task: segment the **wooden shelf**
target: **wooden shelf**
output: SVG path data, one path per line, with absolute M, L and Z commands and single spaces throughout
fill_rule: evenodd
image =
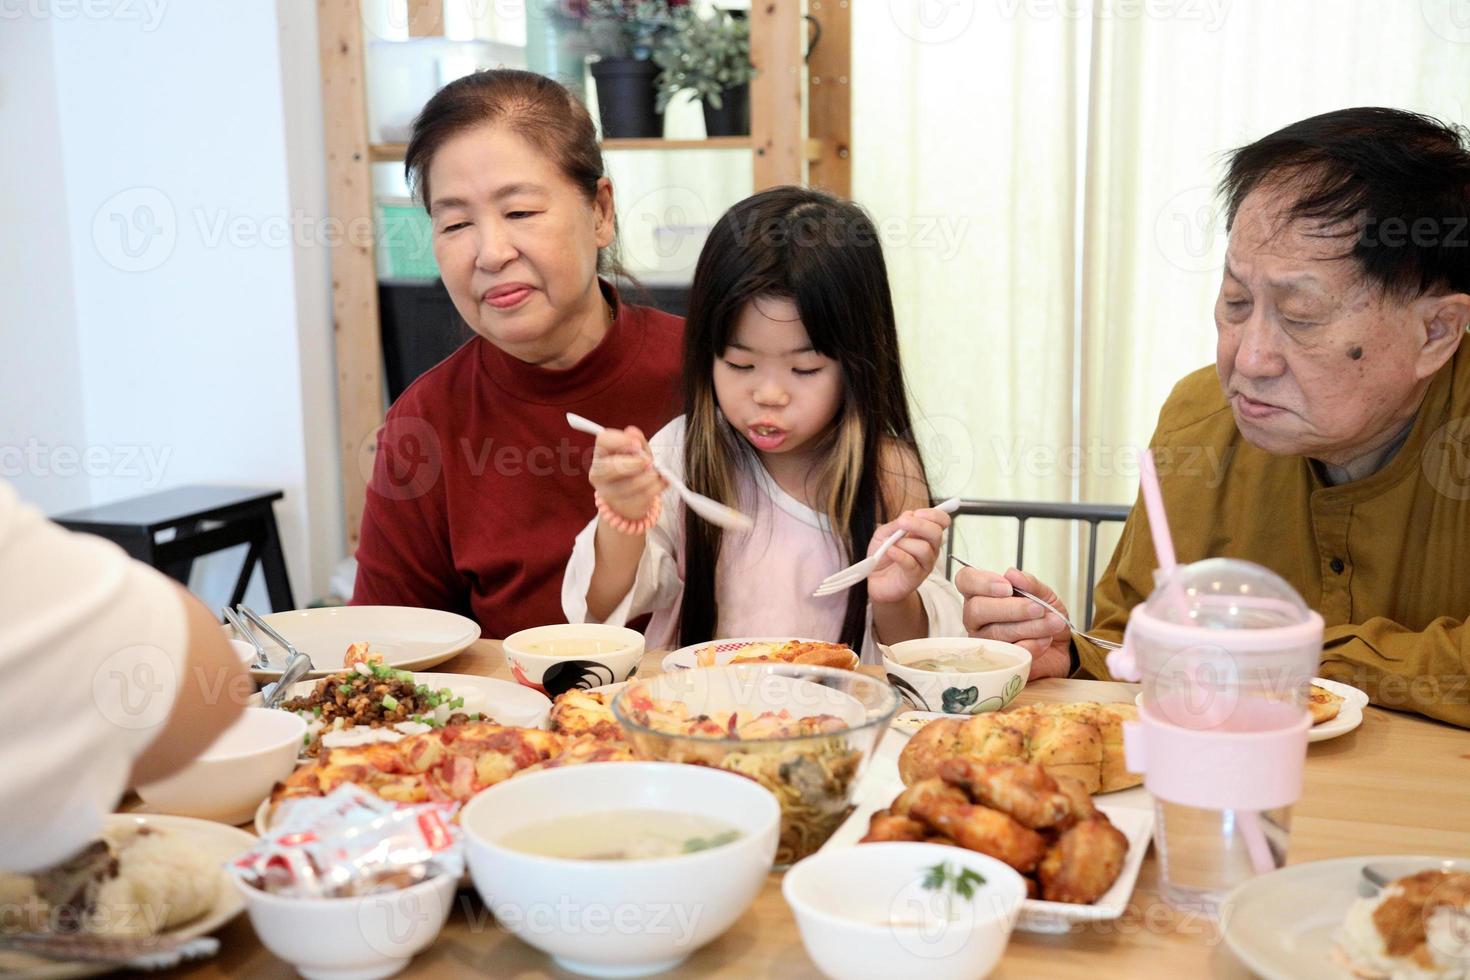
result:
M 369 157 L 374 162 L 400 162 L 404 160 L 408 143 L 396 142 L 394 143 L 375 143 L 369 145 Z
M 720 150 L 749 154 L 753 191 L 810 181 L 844 198 L 850 194 L 850 23 L 852 0 L 766 0 L 750 4 L 750 55 L 756 71 L 750 87 L 751 135 L 708 139 L 605 139 L 605 151 L 667 151 Z M 346 243 L 331 250 L 333 288 L 332 299 L 343 503 L 349 552 L 356 546 L 364 506 L 371 449 L 384 417 L 379 299 L 373 240 Z M 402 163 L 408 146 L 405 142 L 371 142 L 368 126 L 363 7 L 367 0 L 317 0 L 319 56 L 321 65 L 329 214 L 348 228 L 373 219 L 373 164 Z M 405 0 L 411 38 L 444 36 L 444 0 Z M 808 65 L 810 89 L 803 85 L 803 50 L 812 17 L 820 22 L 824 37 Z
M 605 150 L 749 150 L 753 147 L 749 136 L 737 136 L 700 139 L 624 138 L 603 139 L 601 146 Z
M 753 144 L 749 136 L 697 139 L 627 138 L 604 140 L 601 145 L 604 150 L 633 151 L 660 150 L 734 150 L 750 151 Z M 372 162 L 401 162 L 405 156 L 407 143 L 370 143 L 369 155 Z

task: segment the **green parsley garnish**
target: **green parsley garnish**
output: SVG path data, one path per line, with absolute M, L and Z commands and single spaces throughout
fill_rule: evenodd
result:
M 943 892 L 945 901 L 946 918 L 954 919 L 952 907 L 956 895 L 966 900 L 973 900 L 975 893 L 975 887 L 986 883 L 984 877 L 972 869 L 966 868 L 959 872 L 955 871 L 948 862 L 942 862 L 926 869 L 922 885 L 925 890 Z

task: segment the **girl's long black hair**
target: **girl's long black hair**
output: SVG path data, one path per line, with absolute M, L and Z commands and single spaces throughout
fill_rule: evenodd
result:
M 894 311 L 881 244 L 874 224 L 859 206 L 816 190 L 789 186 L 769 189 L 738 203 L 720 218 L 705 243 L 694 274 L 686 323 L 684 379 L 687 424 L 684 454 L 685 477 L 691 489 L 736 506 L 734 474 L 740 465 L 760 465 L 742 436 L 719 414 L 712 373 L 747 302 L 765 296 L 792 300 L 815 350 L 837 362 L 843 378 L 843 404 L 824 439 L 811 499 L 824 501 L 831 528 L 847 561 L 863 555 L 877 526 L 896 515 L 902 499 L 884 500 L 883 468 L 894 460 L 911 461 L 919 472 L 903 474 L 924 481 L 903 381 Z M 716 576 L 723 532 L 686 510 L 684 587 L 679 622 L 680 645 L 707 642 L 717 631 Z M 865 636 L 866 583 L 849 590 L 840 641 L 860 651 Z M 760 582 L 740 583 L 740 587 L 759 589 Z

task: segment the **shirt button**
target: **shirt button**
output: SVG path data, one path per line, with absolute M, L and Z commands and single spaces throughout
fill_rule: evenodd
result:
M 1333 573 L 1340 574 L 1344 571 L 1345 564 L 1341 558 L 1334 557 L 1330 563 L 1330 567 Z

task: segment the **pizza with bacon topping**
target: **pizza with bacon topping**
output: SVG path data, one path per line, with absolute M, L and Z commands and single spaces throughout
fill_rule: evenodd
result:
M 300 767 L 272 791 L 272 809 L 293 797 L 326 795 L 342 784 L 355 783 L 390 801 L 404 803 L 465 802 L 481 790 L 520 773 L 540 768 L 601 761 L 633 760 L 632 748 L 620 740 L 579 738 L 542 730 L 505 726 L 489 722 L 467 722 L 407 737 L 397 743 L 377 743 L 326 749 L 316 762 Z

